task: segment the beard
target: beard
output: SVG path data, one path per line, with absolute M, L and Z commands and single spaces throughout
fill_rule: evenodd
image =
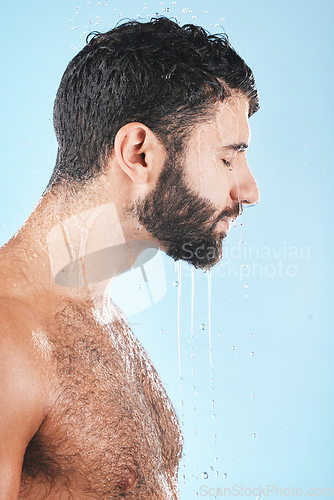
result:
M 219 234 L 213 230 L 219 220 L 226 217 L 237 217 L 240 213 L 240 204 L 236 203 L 233 207 L 227 207 L 217 216 L 218 209 L 207 198 L 201 197 L 186 185 L 186 173 L 179 154 L 169 153 L 166 159 L 156 185 L 144 198 L 137 198 L 131 205 L 130 212 L 137 217 L 140 223 L 160 244 L 165 252 L 176 261 L 183 260 L 197 268 L 207 270 L 214 266 L 222 258 L 222 243 L 227 234 L 223 232 Z

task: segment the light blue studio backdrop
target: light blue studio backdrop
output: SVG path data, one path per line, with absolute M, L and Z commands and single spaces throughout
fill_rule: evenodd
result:
M 209 273 L 194 271 L 186 264 L 177 267 L 172 260 L 161 254 L 119 279 L 114 291 L 135 332 L 150 354 L 181 420 L 185 443 L 179 478 L 181 498 L 214 497 L 217 488 L 234 488 L 235 497 L 257 492 L 240 489 L 272 486 L 284 489 L 302 488 L 303 497 L 307 489 L 333 487 L 333 321 L 330 312 L 333 272 L 332 248 L 333 243 L 331 214 L 333 189 L 332 141 L 333 129 L 333 83 L 332 44 L 333 2 L 234 0 L 221 1 L 169 2 L 60 0 L 56 2 L 22 1 L 2 3 L 1 146 L 0 244 L 6 242 L 23 223 L 36 204 L 52 172 L 57 148 L 52 126 L 52 105 L 59 82 L 68 61 L 83 47 L 86 34 L 93 30 L 106 31 L 123 18 L 152 17 L 158 13 L 176 17 L 181 24 L 192 22 L 203 26 L 213 33 L 226 29 L 232 43 L 254 71 L 261 98 L 261 111 L 251 118 L 252 141 L 248 159 L 261 191 L 260 205 L 247 210 L 224 242 L 224 259 Z

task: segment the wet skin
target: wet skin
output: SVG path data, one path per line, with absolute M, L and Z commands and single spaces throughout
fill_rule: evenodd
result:
M 52 300 L 45 297 L 43 319 L 31 309 L 29 303 L 3 297 L 0 303 L 1 313 L 7 317 L 8 334 L 18 332 L 15 342 L 20 342 L 19 352 L 13 344 L 11 355 L 19 364 L 17 378 L 22 377 L 26 400 L 38 399 L 39 404 L 33 417 L 31 432 L 24 439 L 29 442 L 24 455 L 19 499 L 61 498 L 89 499 L 98 498 L 122 498 L 155 499 L 178 498 L 177 473 L 182 446 L 179 426 L 173 409 L 156 372 L 147 355 L 121 315 L 108 325 L 101 325 L 91 313 L 91 307 L 66 299 L 51 309 Z
M 208 222 L 193 216 L 191 226 L 184 224 L 182 239 L 165 239 L 169 220 L 165 211 L 161 212 L 162 223 L 159 228 L 150 225 L 154 219 L 143 221 L 140 229 L 132 206 L 135 201 L 149 201 L 150 216 L 154 217 L 154 201 L 151 195 L 158 186 L 168 155 L 148 129 L 140 124 L 128 124 L 120 130 L 115 142 L 115 153 L 111 159 L 111 168 L 80 197 L 71 203 L 59 193 L 48 193 L 17 235 L 0 250 L 0 373 L 2 410 L 1 415 L 0 484 L 5 498 L 44 499 L 77 499 L 122 498 L 166 500 L 178 498 L 177 473 L 182 450 L 182 439 L 176 415 L 154 368 L 146 353 L 131 331 L 123 314 L 110 302 L 111 312 L 103 317 L 100 305 L 105 302 L 109 271 L 101 282 L 79 288 L 68 279 L 71 286 L 63 287 L 53 281 L 52 266 L 63 255 L 64 237 L 75 258 L 82 259 L 82 237 L 89 252 L 98 251 L 109 245 L 138 240 L 160 245 L 169 255 L 180 243 L 201 241 L 210 233 L 215 244 L 219 239 L 216 221 L 233 206 L 257 201 L 257 187 L 247 165 L 244 152 L 227 146 L 249 143 L 248 104 L 246 98 L 239 97 L 221 106 L 209 124 L 201 124 L 190 137 L 188 149 L 182 161 L 185 185 L 198 200 L 206 202 Z M 165 191 L 163 200 L 167 211 L 169 193 Z M 135 261 L 135 255 L 129 255 L 129 269 Z M 54 234 L 53 246 L 48 245 L 49 234 Z M 110 266 L 109 262 L 99 262 L 100 269 Z M 182 223 L 182 214 L 178 213 L 178 222 Z M 63 231 L 52 233 L 59 226 Z M 233 166 L 232 172 L 226 162 Z

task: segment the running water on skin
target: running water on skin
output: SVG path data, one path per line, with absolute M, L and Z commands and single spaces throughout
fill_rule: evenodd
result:
M 211 402 L 211 406 L 212 418 L 215 419 L 215 409 L 214 384 L 212 350 L 211 314 L 212 277 L 210 269 L 207 273 L 208 297 L 208 333 L 209 355 L 210 386 L 210 390 L 212 395 Z M 213 451 L 215 458 L 215 467 L 210 467 L 211 470 L 215 472 L 216 477 L 219 477 L 220 473 L 219 463 L 217 453 L 217 433 L 216 426 L 214 426 L 213 443 Z M 236 188 L 239 207 L 241 207 L 242 200 L 240 194 L 239 180 L 235 171 L 231 165 L 228 170 L 229 175 L 232 175 Z M 235 117 L 235 138 L 234 142 L 238 144 L 239 130 L 237 115 L 237 113 L 232 113 Z M 214 123 L 214 128 L 219 134 L 222 144 L 224 144 L 224 130 L 219 127 L 219 123 Z M 222 176 L 226 176 L 226 170 L 221 171 L 221 164 L 216 163 L 217 170 L 222 177 L 222 183 L 228 181 Z M 229 112 L 233 111 L 230 107 Z M 225 477 L 224 473 L 223 477 Z

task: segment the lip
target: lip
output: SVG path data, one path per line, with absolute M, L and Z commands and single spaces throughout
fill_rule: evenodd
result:
M 226 232 L 227 230 L 228 232 L 231 226 L 232 220 L 232 219 L 225 218 L 218 221 L 217 225 L 217 229 Z

